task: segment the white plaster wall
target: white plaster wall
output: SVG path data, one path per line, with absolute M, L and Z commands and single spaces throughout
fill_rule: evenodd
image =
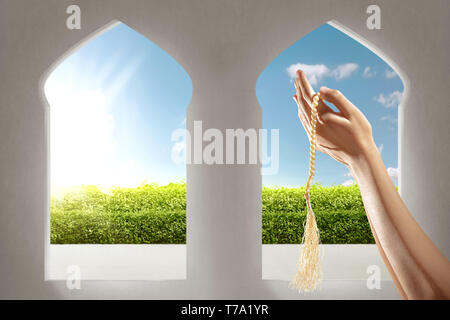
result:
M 52 65 L 78 43 L 115 19 L 124 22 L 156 43 L 181 63 L 193 80 L 193 97 L 187 113 L 188 128 L 192 127 L 192 120 L 202 120 L 204 128 L 259 128 L 261 124 L 261 111 L 255 95 L 255 84 L 260 72 L 280 53 L 301 37 L 332 18 L 352 30 L 381 50 L 394 61 L 405 78 L 408 92 L 400 117 L 402 124 L 400 158 L 402 195 L 408 207 L 424 229 L 443 252 L 449 257 L 450 171 L 446 169 L 450 159 L 449 100 L 450 66 L 448 62 L 450 2 L 446 1 L 285 0 L 280 1 L 258 0 L 165 0 L 30 1 L 20 0 L 0 0 L 0 298 L 87 298 L 132 298 L 136 299 L 169 298 L 234 298 L 306 299 L 310 298 L 369 299 L 395 299 L 400 298 L 391 282 L 383 282 L 381 290 L 368 290 L 364 281 L 326 281 L 321 291 L 305 296 L 288 289 L 287 281 L 261 281 L 261 179 L 258 166 L 220 166 L 190 165 L 187 169 L 188 195 L 188 211 L 187 280 L 161 281 L 83 281 L 81 290 L 67 291 L 64 281 L 44 281 L 44 250 L 48 234 L 47 181 L 46 110 L 40 95 L 40 81 Z M 382 30 L 374 31 L 367 30 L 365 24 L 367 5 L 376 3 L 382 7 Z M 82 29 L 74 32 L 65 28 L 66 8 L 70 4 L 79 4 L 82 10 Z

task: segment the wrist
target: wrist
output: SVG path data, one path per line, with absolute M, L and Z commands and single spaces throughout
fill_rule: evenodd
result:
M 354 157 L 352 159 L 349 164 L 349 169 L 355 179 L 358 180 L 359 177 L 363 176 L 370 170 L 371 166 L 375 165 L 377 161 L 382 161 L 378 148 L 377 148 L 375 143 L 372 138 L 371 140 L 361 148 L 361 152 Z

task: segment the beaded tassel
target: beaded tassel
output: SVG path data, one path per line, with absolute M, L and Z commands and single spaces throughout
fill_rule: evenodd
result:
M 314 290 L 321 281 L 321 265 L 319 247 L 320 238 L 319 237 L 319 231 L 317 227 L 315 216 L 310 203 L 310 191 L 313 178 L 315 174 L 316 142 L 316 129 L 318 113 L 317 108 L 319 103 L 320 93 L 315 93 L 312 98 L 311 117 L 310 155 L 310 163 L 309 176 L 306 185 L 304 197 L 305 197 L 307 208 L 307 214 L 306 221 L 304 225 L 304 232 L 302 240 L 302 246 L 298 269 L 292 284 L 298 291 L 307 291 Z

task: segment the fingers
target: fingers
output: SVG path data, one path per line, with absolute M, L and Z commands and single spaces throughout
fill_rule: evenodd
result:
M 332 112 L 328 112 L 323 114 L 320 118 L 325 125 L 329 125 L 334 124 L 342 126 L 348 125 L 350 123 L 348 119 L 341 115 L 334 112 L 334 111 Z
M 317 124 L 327 124 L 348 125 L 349 121 L 345 116 L 351 113 L 356 107 L 342 95 L 339 91 L 330 89 L 323 86 L 320 91 L 322 98 L 334 104 L 339 109 L 339 113 L 336 112 L 324 103 L 321 99 L 317 108 L 318 114 L 318 120 Z M 293 98 L 297 104 L 299 117 L 309 137 L 310 136 L 311 130 L 311 111 L 312 97 L 315 93 L 308 80 L 305 73 L 301 70 L 298 70 L 296 79 L 294 83 L 296 94 Z M 321 127 L 317 125 L 317 132 L 320 136 Z
M 299 109 L 301 109 L 302 113 L 303 111 L 308 122 L 309 125 L 310 121 L 311 109 L 309 102 L 304 98 L 300 85 L 298 81 L 296 81 L 295 84 L 297 101 Z
M 320 90 L 321 97 L 327 101 L 331 102 L 334 106 L 346 116 L 351 114 L 354 110 L 356 108 L 340 91 L 327 88 L 328 87 L 321 87 Z
M 306 99 L 305 95 L 303 92 L 303 90 L 300 79 L 297 76 L 297 79 L 295 79 L 295 83 L 294 83 L 297 96 L 297 100 L 302 106 L 307 115 L 308 121 L 310 118 L 311 113 L 311 109 L 310 102 L 311 104 L 311 99 Z
M 303 96 L 310 104 L 312 101 L 312 97 L 314 94 L 315 93 L 308 80 L 305 73 L 301 70 L 297 70 L 297 78 L 302 91 Z
M 296 103 L 297 103 L 298 109 L 298 115 L 306 132 L 309 138 L 310 134 L 310 124 L 308 120 L 306 119 L 306 115 L 299 103 L 298 100 L 297 95 L 294 95 L 293 98 Z
M 350 114 L 356 107 L 343 95 L 337 90 L 333 90 L 326 87 L 321 87 L 320 92 L 322 98 L 334 104 L 342 113 L 346 114 Z M 301 70 L 297 70 L 297 77 L 295 83 L 296 88 L 300 90 L 302 99 L 307 102 L 307 106 L 312 103 L 312 97 L 315 93 L 308 80 L 305 73 Z M 318 109 L 319 113 L 324 112 L 334 112 L 331 108 L 326 105 L 323 101 L 319 101 Z M 305 108 L 309 116 L 310 113 L 310 108 Z M 296 96 L 300 96 L 298 91 Z
M 302 96 L 305 101 L 308 102 L 308 106 L 313 103 L 312 102 L 312 98 L 315 93 L 307 78 L 305 73 L 301 70 L 297 70 L 297 78 L 296 80 L 302 92 Z M 335 112 L 321 100 L 319 100 L 319 103 L 317 109 L 319 117 L 321 116 L 319 115 L 330 112 Z M 307 109 L 308 114 L 310 114 L 310 107 L 308 111 Z

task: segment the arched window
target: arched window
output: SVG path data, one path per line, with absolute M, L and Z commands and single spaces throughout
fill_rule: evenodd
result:
M 372 125 L 374 139 L 394 184 L 398 184 L 398 110 L 404 87 L 399 75 L 381 58 L 366 47 L 329 24 L 324 24 L 296 42 L 282 53 L 267 66 L 258 79 L 256 87 L 257 96 L 263 112 L 263 129 L 279 129 L 279 170 L 272 175 L 263 175 L 262 234 L 263 250 L 263 266 L 270 261 L 282 261 L 286 259 L 286 249 L 296 253 L 291 255 L 297 258 L 302 235 L 305 215 L 304 186 L 308 177 L 309 161 L 309 140 L 297 115 L 297 106 L 293 99 L 295 93 L 294 80 L 297 70 L 302 68 L 316 92 L 322 85 L 339 90 L 361 110 Z M 374 240 L 365 213 L 359 190 L 347 168 L 327 155 L 317 152 L 315 186 L 311 192 L 312 204 L 317 218 L 324 250 L 329 250 L 326 245 L 341 244 L 373 244 Z M 297 266 L 294 260 L 283 265 Z M 292 245 L 281 249 L 278 244 Z
M 186 199 L 185 164 L 174 161 L 174 155 L 183 151 L 184 145 L 172 143 L 172 134 L 176 129 L 185 128 L 186 110 L 192 96 L 192 83 L 186 71 L 168 54 L 141 34 L 121 22 L 91 40 L 65 59 L 55 68 L 46 81 L 44 88 L 50 111 L 50 179 L 51 185 L 50 236 L 52 251 L 75 255 L 84 250 L 84 254 L 91 250 L 91 260 L 102 253 L 93 254 L 95 247 L 85 247 L 75 252 L 79 244 L 107 244 L 111 245 L 130 244 L 186 244 Z M 136 248 L 121 254 L 132 255 L 145 248 Z M 121 250 L 116 246 L 107 250 Z

